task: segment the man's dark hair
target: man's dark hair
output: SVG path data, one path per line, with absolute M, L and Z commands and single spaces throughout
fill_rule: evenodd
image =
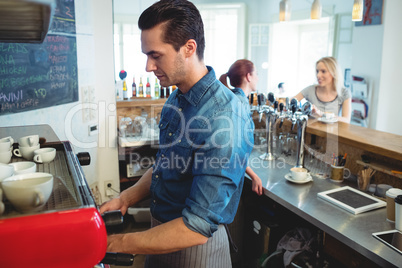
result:
M 197 44 L 197 55 L 200 60 L 203 60 L 204 55 L 205 43 L 203 23 L 200 13 L 193 3 L 186 0 L 160 0 L 148 8 L 141 14 L 138 23 L 140 30 L 149 30 L 161 23 L 165 23 L 163 40 L 164 42 L 172 45 L 177 52 L 189 39 L 194 39 Z
M 278 84 L 278 88 L 282 88 L 284 83 L 285 82 L 282 82 Z

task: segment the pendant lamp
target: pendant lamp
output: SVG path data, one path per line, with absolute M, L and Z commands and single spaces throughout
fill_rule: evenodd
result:
M 352 21 L 362 21 L 363 15 L 363 0 L 354 0 L 352 15 Z
M 311 19 L 315 20 L 319 20 L 321 17 L 322 11 L 322 7 L 320 1 L 321 0 L 314 0 L 314 1 L 311 8 Z
M 282 21 L 290 21 L 290 17 L 291 13 L 290 8 L 291 10 L 291 5 L 290 0 L 282 0 L 280 1 L 280 5 L 279 20 Z

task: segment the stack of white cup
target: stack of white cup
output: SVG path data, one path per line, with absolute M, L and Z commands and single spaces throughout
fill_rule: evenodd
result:
M 39 135 L 28 135 L 30 136 L 25 136 L 18 139 L 19 148 L 15 149 L 14 150 L 14 155 L 18 157 L 22 157 L 27 160 L 32 161 L 34 155 L 34 151 L 40 148 L 39 139 Z
M 12 155 L 12 147 L 14 142 L 13 138 L 9 136 L 10 137 L 1 138 L 0 141 L 0 163 L 2 163 L 6 164 L 10 162 Z

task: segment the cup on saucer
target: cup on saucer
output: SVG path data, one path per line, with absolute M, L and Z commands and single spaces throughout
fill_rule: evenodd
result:
M 306 168 L 300 167 L 294 167 L 290 169 L 291 173 L 292 179 L 296 181 L 303 181 L 307 179 L 308 174 L 308 170 Z

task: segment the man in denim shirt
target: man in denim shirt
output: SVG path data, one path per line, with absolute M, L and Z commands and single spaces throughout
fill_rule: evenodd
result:
M 152 228 L 146 231 L 108 236 L 108 251 L 141 254 L 148 254 L 146 267 L 231 267 L 228 240 L 223 224 L 232 222 L 236 213 L 243 185 L 244 175 L 248 158 L 253 146 L 253 125 L 247 109 L 235 95 L 218 81 L 212 68 L 204 65 L 203 54 L 205 45 L 202 20 L 198 11 L 191 2 L 180 0 L 163 0 L 156 3 L 142 13 L 139 22 L 141 33 L 142 50 L 147 56 L 146 70 L 154 72 L 160 81 L 161 86 L 177 85 L 178 89 L 172 93 L 163 108 L 159 125 L 160 131 L 160 143 L 155 165 L 132 187 L 122 192 L 120 196 L 102 205 L 101 213 L 108 210 L 119 209 L 125 213 L 129 207 L 151 195 Z

